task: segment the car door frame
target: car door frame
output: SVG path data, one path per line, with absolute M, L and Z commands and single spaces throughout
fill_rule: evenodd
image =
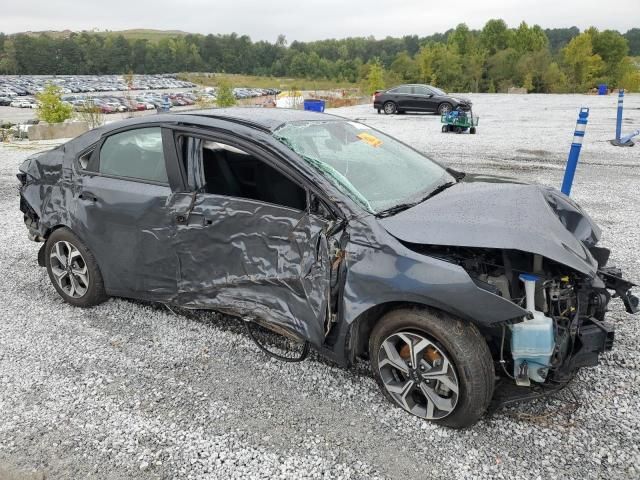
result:
M 76 204 L 81 200 L 80 196 L 85 192 L 82 180 L 86 177 L 96 177 L 161 187 L 166 187 L 168 191 L 167 199 L 171 197 L 178 180 L 179 173 L 176 156 L 171 154 L 173 147 L 173 141 L 170 130 L 165 122 L 148 122 L 131 124 L 103 133 L 96 142 L 80 151 L 75 157 L 72 164 L 72 170 L 74 178 L 72 184 L 74 204 L 73 223 L 70 227 L 76 234 L 80 236 L 91 250 L 95 250 L 91 237 L 92 235 L 87 228 L 85 223 L 79 220 L 76 209 L 81 208 Z M 163 154 L 168 181 L 164 182 L 102 173 L 99 171 L 101 150 L 105 142 L 112 136 L 129 131 L 141 130 L 148 128 L 159 128 L 161 132 Z M 96 259 L 103 275 L 106 289 L 108 294 L 155 301 L 169 301 L 175 297 L 176 289 L 167 286 L 163 288 L 153 288 L 153 294 L 147 289 L 120 289 L 114 287 L 115 281 L 107 281 L 114 276 L 108 266 L 110 262 L 101 255 L 97 254 Z M 82 167 L 79 160 L 90 152 L 89 164 L 96 167 L 96 170 L 89 170 Z
M 167 122 L 149 122 L 147 123 L 137 123 L 110 130 L 102 134 L 97 141 L 77 154 L 73 164 L 73 171 L 74 175 L 87 174 L 151 184 L 160 185 L 169 185 L 172 190 L 181 185 L 181 174 L 178 163 L 172 132 L 173 124 L 167 124 Z M 168 183 L 161 182 L 157 182 L 150 180 L 105 174 L 98 171 L 89 171 L 81 168 L 78 160 L 91 151 L 93 151 L 88 162 L 93 164 L 94 160 L 99 168 L 99 153 L 106 140 L 111 136 L 129 131 L 144 129 L 147 128 L 160 128 L 163 145 L 163 151 L 168 180 Z
M 386 92 L 393 97 L 391 99 L 396 105 L 397 110 L 404 110 L 402 111 L 412 110 L 411 105 L 412 95 L 411 93 L 412 87 L 408 85 L 399 85 Z M 392 92 L 396 90 L 403 87 L 409 87 L 409 93 Z
M 412 109 L 422 112 L 427 112 L 434 111 L 434 108 L 432 107 L 434 94 L 427 86 L 423 85 L 412 85 Z M 417 88 L 424 88 L 431 93 L 426 95 L 421 93 L 417 93 Z
M 282 174 L 302 188 L 305 192 L 307 204 L 306 209 L 302 211 L 286 206 L 243 197 L 225 196 L 243 202 L 250 202 L 273 206 L 303 213 L 299 223 L 309 217 L 332 225 L 325 234 L 327 242 L 333 242 L 333 238 L 344 224 L 344 216 L 341 211 L 327 195 L 303 175 L 280 153 L 254 138 L 228 129 L 216 128 L 203 128 L 181 125 L 172 125 L 173 154 L 175 154 L 180 172 L 181 181 L 176 194 L 186 196 L 180 203 L 182 208 L 176 208 L 176 220 L 179 224 L 187 221 L 195 203 L 198 193 L 189 189 L 184 163 L 178 151 L 178 137 L 182 135 L 220 142 L 246 151 Z M 327 296 L 327 310 L 322 320 L 325 331 L 324 337 L 320 340 L 317 334 L 312 338 L 306 337 L 300 332 L 285 328 L 285 332 L 300 339 L 308 340 L 320 347 L 331 325 L 335 323 L 340 305 L 341 291 L 332 292 L 328 287 Z M 327 262 L 330 288 L 332 272 L 343 270 L 342 253 L 327 251 Z M 320 202 L 331 218 L 325 218 L 310 208 L 314 198 Z M 259 318 L 254 320 L 270 323 L 270 318 Z M 284 327 L 281 323 L 272 323 L 278 327 Z M 236 313 L 246 317 L 239 309 Z
M 322 201 L 338 221 L 346 220 L 347 216 L 334 200 L 315 183 L 311 181 L 290 164 L 283 154 L 265 143 L 238 132 L 232 132 L 228 129 L 219 127 L 202 127 L 174 124 L 166 127 L 171 132 L 169 140 L 173 145 L 169 154 L 175 158 L 175 163 L 177 167 L 173 173 L 174 177 L 173 182 L 169 179 L 174 192 L 188 192 L 187 177 L 178 152 L 176 138 L 179 133 L 203 138 L 218 137 L 227 139 L 239 147 L 262 152 L 266 157 L 260 157 L 263 161 L 283 174 Z

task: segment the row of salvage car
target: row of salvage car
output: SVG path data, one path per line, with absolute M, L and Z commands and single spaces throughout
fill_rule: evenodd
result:
M 124 77 L 120 75 L 85 75 L 63 76 L 20 75 L 22 76 L 0 76 L 0 97 L 25 96 L 29 95 L 33 96 L 42 91 L 49 84 L 57 85 L 63 94 L 137 90 L 170 89 L 193 88 L 197 86 L 191 82 L 180 80 L 173 75 L 134 75 L 130 82 L 125 81 Z

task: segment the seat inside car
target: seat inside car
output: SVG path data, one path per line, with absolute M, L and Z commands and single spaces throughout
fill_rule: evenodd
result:
M 306 195 L 303 189 L 277 170 L 251 155 L 238 151 L 233 151 L 222 148 L 203 148 L 203 167 L 205 182 L 205 191 L 209 193 L 235 197 L 247 198 L 274 204 L 285 206 L 299 210 L 304 210 L 306 205 Z

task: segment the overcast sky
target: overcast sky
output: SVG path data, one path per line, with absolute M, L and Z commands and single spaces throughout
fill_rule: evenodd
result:
M 180 30 L 197 33 L 232 33 L 248 34 L 253 40 L 275 40 L 281 32 L 289 41 L 373 35 L 377 38 L 415 34 L 422 36 L 444 31 L 462 22 L 473 28 L 481 28 L 489 18 L 504 18 L 510 26 L 515 26 L 523 20 L 530 24 L 538 24 L 545 28 L 578 26 L 581 30 L 593 25 L 601 29 L 612 28 L 623 32 L 634 27 L 640 27 L 640 0 L 599 1 L 593 0 L 460 0 L 456 1 L 410 0 L 224 0 L 141 0 L 3 0 L 0 15 L 0 31 L 11 34 L 20 31 L 114 29 L 146 28 Z

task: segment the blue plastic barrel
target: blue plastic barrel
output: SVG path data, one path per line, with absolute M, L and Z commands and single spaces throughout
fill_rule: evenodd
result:
M 304 110 L 309 111 L 324 112 L 325 108 L 325 102 L 324 100 L 312 99 L 307 99 L 309 100 L 304 100 Z
M 607 95 L 608 93 L 608 85 L 604 84 L 600 84 L 599 86 L 598 84 L 598 95 Z

